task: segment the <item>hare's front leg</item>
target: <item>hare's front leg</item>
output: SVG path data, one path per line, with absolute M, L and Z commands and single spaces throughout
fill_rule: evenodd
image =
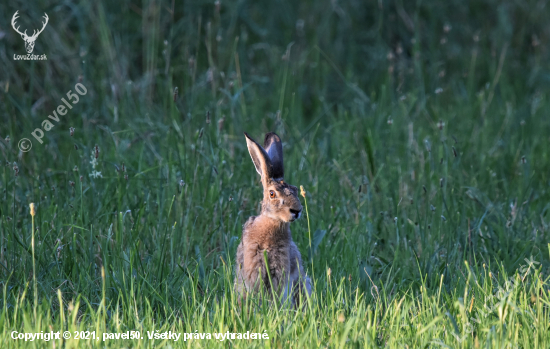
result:
M 259 248 L 258 244 L 254 243 L 241 243 L 242 251 L 242 262 L 240 268 L 242 279 L 247 292 L 251 292 L 258 291 L 262 282 L 264 281 L 266 274 L 262 251 Z M 239 259 L 239 251 L 238 255 L 237 259 Z
M 244 244 L 247 246 L 243 248 L 243 259 L 244 263 L 243 274 L 245 281 L 248 290 L 258 291 L 261 286 L 267 293 L 269 298 L 273 290 L 276 295 L 283 295 L 284 301 L 289 293 L 290 261 L 288 251 L 276 249 L 268 250 L 262 248 L 257 244 Z
M 275 292 L 275 294 L 283 296 L 282 300 L 285 301 L 290 292 L 290 271 L 291 267 L 290 262 L 289 249 L 285 246 L 280 246 L 282 247 L 271 249 L 268 253 L 268 262 L 272 287 Z M 267 285 L 269 289 L 269 280 L 267 280 L 268 284 Z
M 264 259 L 262 251 L 259 248 L 258 244 L 243 240 L 239 245 L 237 249 L 236 262 L 236 274 L 235 289 L 239 297 L 239 304 L 247 297 L 248 293 L 257 293 L 263 283 L 264 284 L 269 286 L 269 282 L 267 277 Z

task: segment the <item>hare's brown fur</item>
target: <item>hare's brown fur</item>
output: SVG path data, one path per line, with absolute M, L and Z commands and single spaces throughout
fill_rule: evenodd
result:
M 309 278 L 304 273 L 300 252 L 292 239 L 290 228 L 290 223 L 300 217 L 302 207 L 298 198 L 298 188 L 283 182 L 282 144 L 278 136 L 273 133 L 268 133 L 263 148 L 253 140 L 245 134 L 249 151 L 257 171 L 262 177 L 262 182 L 264 194 L 260 216 L 250 217 L 243 227 L 243 235 L 242 240 L 237 249 L 236 290 L 242 297 L 251 292 L 258 292 L 260 287 L 264 287 L 268 295 L 273 291 L 285 300 L 289 297 L 295 305 L 300 295 L 305 296 L 304 292 L 311 293 L 311 286 Z M 268 269 L 265 263 L 266 258 Z

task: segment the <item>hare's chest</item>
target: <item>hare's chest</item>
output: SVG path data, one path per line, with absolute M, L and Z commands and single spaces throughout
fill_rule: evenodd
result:
M 267 261 L 268 268 L 270 269 L 271 273 L 290 273 L 290 250 L 289 246 L 272 246 L 272 245 L 268 247 L 260 246 L 258 253 L 261 254 L 262 258 Z

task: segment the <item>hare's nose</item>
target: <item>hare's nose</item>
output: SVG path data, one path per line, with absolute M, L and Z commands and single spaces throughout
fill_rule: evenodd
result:
M 299 217 L 299 216 L 301 212 L 301 210 L 290 209 L 290 212 L 296 216 L 294 217 Z

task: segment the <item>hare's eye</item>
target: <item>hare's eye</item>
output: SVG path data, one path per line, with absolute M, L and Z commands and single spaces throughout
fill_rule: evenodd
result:
M 276 196 L 274 191 L 272 190 L 270 190 L 270 198 L 275 198 L 275 196 Z

